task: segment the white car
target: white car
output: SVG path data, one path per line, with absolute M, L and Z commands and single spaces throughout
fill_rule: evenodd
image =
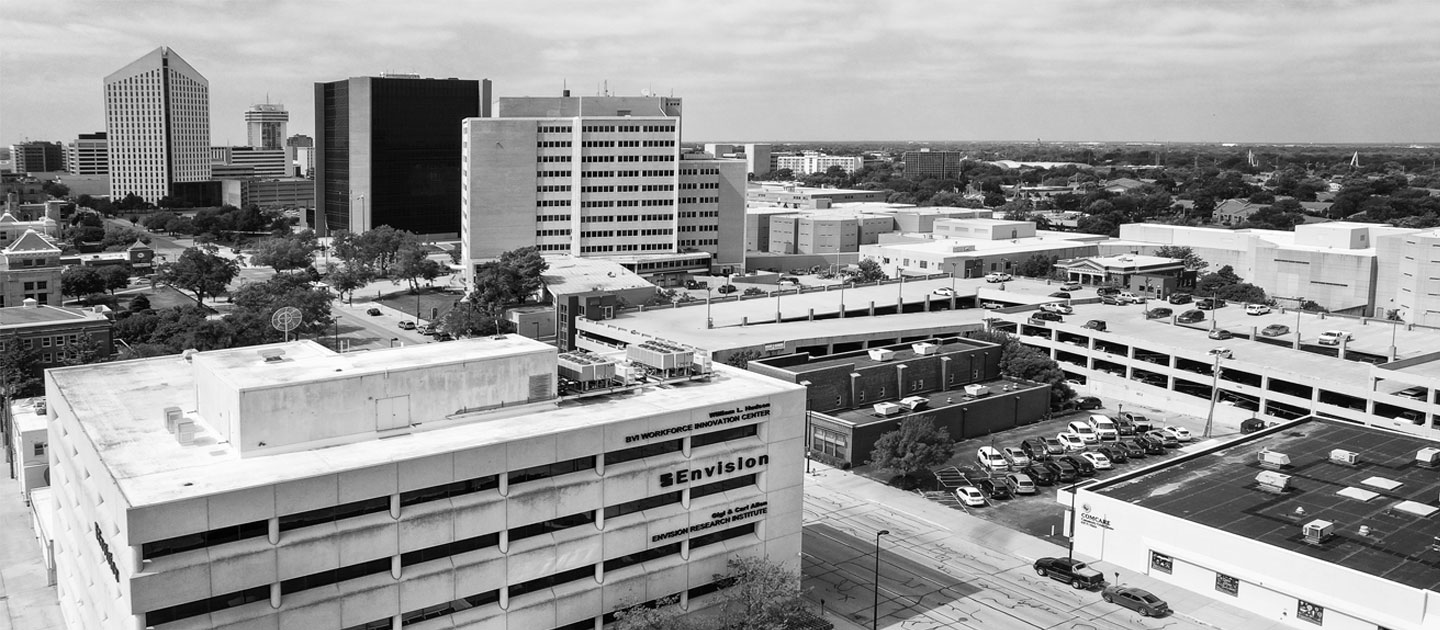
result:
M 1272 310 L 1267 305 L 1261 304 L 1248 304 L 1245 308 L 1245 313 L 1252 316 L 1269 314 Z
M 1161 431 L 1175 438 L 1177 442 L 1185 443 L 1189 442 L 1193 439 L 1193 435 L 1186 428 L 1174 426 L 1166 426 L 1161 429 Z
M 1119 436 L 1118 428 L 1110 418 L 1102 414 L 1092 414 L 1088 417 L 1087 421 L 1094 430 L 1101 441 L 1117 441 Z
M 994 471 L 1005 471 L 1009 469 L 1009 464 L 999 450 L 993 447 L 987 446 L 982 446 L 977 451 L 977 462 L 982 468 Z
M 1070 315 L 1074 313 L 1074 309 L 1068 305 L 1056 303 L 1044 303 L 1039 308 L 1041 311 L 1065 315 Z
M 979 490 L 972 486 L 967 486 L 958 487 L 954 493 L 957 499 L 964 505 L 968 507 L 982 507 L 988 504 L 984 495 Z
M 1067 426 L 1067 431 L 1079 435 L 1085 444 L 1094 444 L 1099 442 L 1099 434 L 1087 422 L 1079 421 L 1072 421 Z
M 1227 348 L 1222 347 L 1209 350 L 1209 355 L 1217 355 L 1228 360 L 1233 358 L 1233 352 Z
M 1112 469 L 1113 465 L 1110 459 L 1102 453 L 1089 451 L 1080 454 L 1084 459 L 1088 461 L 1094 466 L 1096 470 L 1103 470 Z
M 1339 345 L 1343 340 L 1347 340 L 1352 336 L 1348 332 L 1336 330 L 1327 330 L 1320 334 L 1318 340 L 1321 345 Z
M 941 287 L 936 289 L 932 293 L 935 295 L 946 297 L 952 297 L 956 295 L 956 293 L 954 289 L 950 287 Z
M 1115 299 L 1122 303 L 1143 303 L 1148 300 L 1131 292 L 1121 292 L 1115 296 Z
M 1011 281 L 1012 277 L 1010 274 L 1001 272 L 993 272 L 986 275 L 985 278 L 986 282 L 993 283 Z
M 1075 452 L 1084 451 L 1086 447 L 1086 443 L 1079 435 L 1072 432 L 1061 432 L 1056 435 L 1056 438 L 1067 452 Z

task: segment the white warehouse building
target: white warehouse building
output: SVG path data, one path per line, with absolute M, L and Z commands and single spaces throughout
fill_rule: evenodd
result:
M 309 341 L 54 369 L 46 375 L 54 505 L 54 546 L 61 611 L 69 628 L 129 630 L 331 628 L 350 630 L 457 628 L 528 630 L 599 628 L 616 608 L 675 595 L 688 611 L 707 607 L 732 556 L 765 556 L 798 570 L 801 533 L 804 388 L 724 366 L 689 365 L 687 350 L 672 345 L 647 349 L 664 363 L 638 377 L 613 378 L 616 365 L 514 335 L 340 355 Z

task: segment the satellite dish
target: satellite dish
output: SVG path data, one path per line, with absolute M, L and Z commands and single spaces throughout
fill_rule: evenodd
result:
M 288 341 L 288 333 L 298 327 L 302 320 L 302 313 L 298 308 L 291 306 L 287 306 L 276 310 L 272 316 L 271 320 L 271 324 L 274 329 L 281 331 L 286 334 L 286 341 Z

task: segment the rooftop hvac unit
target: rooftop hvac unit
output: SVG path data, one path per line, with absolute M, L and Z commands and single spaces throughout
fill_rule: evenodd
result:
M 976 384 L 965 385 L 965 391 L 967 395 L 974 397 L 983 397 L 991 394 L 991 390 L 989 386 Z
M 1311 544 L 1320 544 L 1332 536 L 1335 525 L 1331 522 L 1318 519 L 1302 525 L 1302 532 L 1305 542 Z
M 693 363 L 693 350 L 672 343 L 652 339 L 638 344 L 630 345 L 627 349 L 627 359 L 633 362 L 637 362 L 652 368 L 663 370 L 671 370 L 687 368 Z
M 177 424 L 175 433 L 179 444 L 184 445 L 193 445 L 196 429 L 194 422 L 188 419 L 181 419 Z
M 912 348 L 915 354 L 924 356 L 927 355 L 933 355 L 937 353 L 938 347 L 936 344 L 921 342 L 923 343 L 916 343 L 912 344 Z
M 928 398 L 920 396 L 912 396 L 901 399 L 898 403 L 901 406 L 909 410 L 914 411 L 923 407 L 929 402 Z
M 892 360 L 896 351 L 880 348 L 868 350 L 868 354 L 873 361 L 883 362 Z
M 1255 479 L 1259 485 L 1260 489 L 1277 494 L 1285 492 L 1288 488 L 1291 476 L 1277 472 L 1268 470 L 1258 473 Z
M 898 404 L 891 402 L 881 402 L 873 405 L 874 412 L 881 416 L 893 416 L 899 414 L 903 408 Z
M 163 409 L 165 426 L 168 432 L 174 434 L 177 430 L 178 423 L 184 418 L 180 408 L 175 406 L 170 406 Z
M 1433 468 L 1440 467 L 1440 448 L 1428 447 L 1419 450 L 1415 457 L 1416 464 L 1420 466 Z
M 1290 465 L 1290 458 L 1285 454 L 1273 451 L 1264 450 L 1259 455 L 1260 466 L 1271 469 L 1278 469 L 1282 467 Z
M 616 367 L 614 362 L 592 353 L 584 351 L 574 351 L 560 354 L 557 358 L 557 366 L 560 376 L 576 381 L 589 382 L 609 380 L 615 375 Z
M 1349 451 L 1342 449 L 1335 449 L 1330 452 L 1330 460 L 1336 463 L 1353 466 L 1358 464 L 1358 453 Z

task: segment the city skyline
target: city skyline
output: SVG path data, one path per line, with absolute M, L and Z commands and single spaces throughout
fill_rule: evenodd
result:
M 212 145 L 244 143 L 244 110 L 253 103 L 284 103 L 292 115 L 292 133 L 312 133 L 311 85 L 343 77 L 407 71 L 430 77 L 485 77 L 494 80 L 496 96 L 557 96 L 567 84 L 573 94 L 675 94 L 691 102 L 686 137 L 701 140 L 1087 140 L 1244 142 L 1403 143 L 1440 141 L 1440 45 L 1434 37 L 1440 10 L 1423 2 L 1400 0 L 1378 3 L 1215 3 L 1175 5 L 1120 1 L 1099 4 L 1040 3 L 1021 10 L 1008 3 L 966 3 L 963 12 L 939 13 L 923 3 L 845 6 L 813 3 L 699 5 L 675 2 L 624 8 L 559 7 L 540 15 L 520 5 L 399 13 L 380 3 L 346 3 L 343 19 L 326 3 L 229 4 L 222 14 L 202 3 L 141 2 L 119 5 L 60 2 L 4 12 L 13 37 L 0 44 L 7 90 L 0 97 L 0 145 L 31 139 L 66 140 L 104 126 L 102 77 L 159 45 L 174 48 L 212 81 Z

